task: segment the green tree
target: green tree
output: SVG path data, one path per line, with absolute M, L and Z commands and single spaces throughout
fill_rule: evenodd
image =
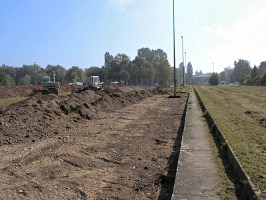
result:
M 160 69 L 158 76 L 159 74 L 159 84 L 162 85 L 166 85 L 169 81 L 170 80 L 171 80 L 172 71 L 168 62 L 169 61 L 162 58 L 160 58 L 158 65 L 159 67 L 159 71 Z
M 265 71 L 260 81 L 260 83 L 262 86 L 266 86 L 266 73 Z
M 139 74 L 138 78 L 139 77 L 141 81 L 142 86 L 144 83 L 144 79 L 146 84 L 147 82 L 147 80 L 151 82 L 154 78 L 154 71 L 152 63 L 151 63 L 142 57 L 136 56 L 136 57 L 133 62 L 138 68 Z
M 117 54 L 111 61 L 107 68 L 107 76 L 109 79 L 118 80 L 116 81 L 124 80 L 130 77 L 129 73 L 126 71 L 127 67 L 131 62 L 129 57 L 125 54 Z
M 235 69 L 230 68 L 232 67 L 227 67 L 224 69 L 225 75 L 225 81 L 230 81 L 230 78 L 234 70 Z
M 238 62 L 235 61 L 234 64 L 235 67 L 233 73 L 231 74 L 230 81 L 233 82 L 240 82 L 240 79 L 243 80 L 243 77 L 249 74 L 251 70 L 250 64 L 249 61 L 241 59 L 240 58 Z
M 64 83 L 65 81 L 66 72 L 67 70 L 63 67 L 59 65 L 47 65 L 46 70 L 47 75 L 50 76 L 51 76 L 54 71 L 56 80 L 57 81 L 61 83 Z
M 266 61 L 264 61 L 260 63 L 259 68 L 260 69 L 266 70 Z
M 125 80 L 129 78 L 130 76 L 126 69 L 127 69 L 127 67 L 131 62 L 129 57 L 125 54 L 117 54 L 114 59 L 115 61 L 115 66 L 114 64 L 115 68 L 116 76 L 118 80 Z
M 255 65 L 254 67 L 249 75 L 247 75 L 241 78 L 240 81 L 241 84 L 246 85 L 255 86 L 264 85 L 263 77 L 264 75 L 263 70 L 258 68 Z M 266 74 L 266 71 L 265 72 Z
M 5 73 L 6 72 L 0 72 L 0 86 L 10 86 L 15 85 L 15 83 L 13 79 L 10 75 Z
M 177 77 L 178 77 L 177 80 L 177 81 L 179 84 L 179 85 L 183 84 L 183 68 L 184 70 L 183 66 L 183 62 L 182 61 L 179 65 Z
M 189 62 L 187 66 L 187 84 L 190 84 L 191 86 L 192 82 L 193 72 L 193 68 L 191 62 Z
M 133 80 L 131 79 L 135 79 L 134 80 L 141 78 L 140 77 L 139 67 L 135 64 L 134 65 L 134 61 L 132 62 L 130 62 L 126 67 L 126 71 L 127 71 L 129 75 L 129 79 Z
M 155 78 L 156 82 L 166 83 L 173 79 L 172 78 L 171 75 L 172 71 L 167 58 L 167 55 L 162 49 L 152 50 L 148 48 L 140 48 L 142 49 L 138 49 L 138 57 L 143 58 L 147 61 L 151 63 L 153 66 L 154 76 L 154 80 Z M 169 77 L 169 73 L 170 71 L 170 75 Z
M 12 80 L 16 80 L 17 72 L 17 68 L 10 66 L 8 66 L 4 64 L 0 67 L 0 71 L 5 73 L 9 75 L 14 79 Z
M 109 52 L 106 52 L 105 55 L 105 64 L 104 65 L 107 69 L 111 67 L 111 64 L 114 58 L 113 57 Z
M 148 48 L 142 48 L 137 50 L 138 57 L 143 58 L 147 61 L 153 64 L 153 65 L 156 63 L 154 63 L 156 59 L 156 51 L 152 50 L 151 50 Z
M 104 67 L 100 68 L 95 66 L 91 66 L 93 67 L 87 68 L 85 70 L 85 75 L 86 77 L 93 76 L 99 76 L 99 77 L 101 81 L 105 79 L 106 75 L 106 72 Z
M 212 85 L 218 85 L 220 81 L 220 79 L 218 73 L 214 73 L 210 76 L 209 80 L 209 84 Z
M 18 81 L 18 85 L 30 85 L 31 81 L 31 76 L 27 74 L 25 75 L 24 76 L 19 78 Z
M 36 64 L 32 64 L 34 65 L 23 65 L 22 68 L 17 68 L 16 72 L 16 83 L 20 85 L 35 84 L 38 82 L 41 82 L 42 76 L 46 75 L 45 70 L 38 65 Z M 30 82 L 28 83 L 29 78 L 30 78 Z M 29 76 L 26 76 L 27 75 Z
M 250 76 L 251 78 L 251 83 L 252 81 L 251 85 L 256 85 L 254 86 L 260 85 L 260 80 L 259 71 L 257 67 L 255 65 L 254 68 L 253 68 Z
M 68 69 L 66 73 L 65 80 L 68 82 L 84 82 L 85 80 L 85 74 L 83 70 L 77 66 L 75 66 L 71 67 L 69 70 Z
M 223 72 L 219 73 L 219 76 L 221 81 L 225 81 L 226 77 L 225 79 L 225 71 L 221 71 Z

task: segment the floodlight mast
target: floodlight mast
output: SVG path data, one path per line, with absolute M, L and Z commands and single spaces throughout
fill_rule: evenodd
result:
M 184 58 L 184 53 L 183 40 L 183 36 L 181 36 L 182 40 L 182 50 L 183 64 L 183 88 L 185 87 L 184 83 L 185 85 L 185 79 L 184 81 L 185 75 L 185 71 Z
M 174 67 L 174 96 L 176 96 L 176 82 L 177 84 L 176 77 L 176 68 L 175 53 L 175 22 L 174 7 L 174 0 L 173 1 L 173 51 Z

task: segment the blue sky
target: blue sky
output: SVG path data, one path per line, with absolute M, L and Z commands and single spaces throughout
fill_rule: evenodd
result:
M 144 47 L 155 49 L 161 48 L 168 54 L 169 62 L 173 64 L 172 25 L 172 0 L 0 0 L 0 65 L 3 64 L 20 67 L 24 64 L 31 64 L 35 62 L 43 67 L 49 64 L 55 65 L 59 64 L 67 68 L 78 66 L 84 69 L 93 66 L 101 67 L 104 63 L 104 55 L 107 51 L 114 55 L 118 53 L 126 53 L 132 60 L 137 55 L 137 49 Z M 177 63 L 182 62 L 181 41 L 181 35 L 184 35 L 184 48 L 187 53 L 187 62 L 191 60 L 194 70 L 201 70 L 205 72 L 212 72 L 214 63 L 215 71 L 221 72 L 225 66 L 233 66 L 233 62 L 238 59 L 246 59 L 250 61 L 252 66 L 266 60 L 266 0 L 175 0 L 176 40 L 176 55 Z

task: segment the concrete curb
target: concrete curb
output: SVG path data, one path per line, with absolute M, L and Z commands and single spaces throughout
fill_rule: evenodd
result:
M 176 175 L 178 162 L 179 158 L 182 140 L 184 129 L 186 116 L 189 98 L 190 97 L 190 93 L 188 93 L 188 97 L 187 95 L 185 106 L 183 111 L 182 114 L 181 123 L 178 132 L 180 132 L 180 134 L 177 133 L 177 136 L 171 153 L 168 163 L 169 168 L 168 172 L 166 176 L 163 176 L 163 179 L 165 179 L 168 185 L 167 187 L 169 187 L 170 184 L 171 186 L 171 190 L 170 188 L 169 193 L 164 194 L 165 190 L 166 191 L 162 186 L 158 200 L 171 200 L 171 197 L 173 192 Z M 169 161 L 171 160 L 174 162 L 170 163 Z
M 212 117 L 209 113 L 199 95 L 195 88 L 193 87 L 194 90 L 199 102 L 200 106 L 202 110 L 213 135 L 213 137 L 217 139 L 223 149 L 221 149 L 225 152 L 227 161 L 231 166 L 238 179 L 241 184 L 243 194 L 245 195 L 245 199 L 254 200 L 260 200 L 260 193 L 259 191 L 252 182 L 250 178 L 246 173 L 243 168 L 236 156 L 232 148 L 229 144 L 224 135 L 217 125 L 213 118 Z

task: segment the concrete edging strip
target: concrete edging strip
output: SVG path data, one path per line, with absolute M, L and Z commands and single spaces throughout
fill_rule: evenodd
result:
M 242 184 L 242 190 L 245 194 L 247 198 L 247 199 L 256 200 L 262 199 L 260 197 L 260 193 L 259 191 L 252 182 L 250 178 L 244 170 L 242 165 L 241 165 L 234 152 L 232 148 L 229 144 L 224 135 L 217 125 L 212 117 L 206 108 L 197 91 L 193 86 L 194 90 L 199 102 L 201 108 L 204 114 L 208 124 L 211 128 L 211 131 L 214 135 L 224 147 L 225 151 L 226 151 L 227 159 L 233 170 L 236 175 Z

